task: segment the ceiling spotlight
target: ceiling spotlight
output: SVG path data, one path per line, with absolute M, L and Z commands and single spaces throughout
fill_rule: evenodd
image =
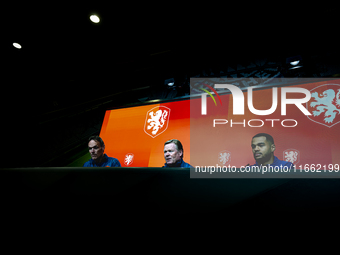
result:
M 295 66 L 289 69 L 290 70 L 300 68 L 303 66 Z
M 91 14 L 90 19 L 93 23 L 99 23 L 100 20 L 98 16 L 96 15 L 92 15 Z
M 304 63 L 303 63 L 304 61 L 302 57 L 300 56 L 302 55 L 298 55 L 294 56 L 286 58 L 286 63 L 288 66 L 286 67 L 290 69 L 289 70 L 297 69 L 303 67 Z
M 20 44 L 15 42 L 14 44 L 13 42 L 13 46 L 18 49 L 21 49 L 22 47 Z
M 174 86 L 175 82 L 174 78 L 169 78 L 171 79 L 166 79 L 164 82 L 164 84 L 169 86 L 170 87 Z
M 294 56 L 286 58 L 286 64 L 290 63 L 288 64 L 295 66 L 299 64 L 302 60 L 302 59 L 301 55 L 298 55 Z
M 295 66 L 299 64 L 300 60 L 298 60 L 290 62 L 291 65 Z

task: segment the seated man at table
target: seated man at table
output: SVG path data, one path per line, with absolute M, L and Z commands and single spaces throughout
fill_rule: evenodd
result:
M 259 133 L 252 138 L 251 146 L 254 158 L 256 162 L 253 166 L 258 167 L 267 166 L 271 166 L 275 167 L 276 166 L 280 167 L 280 166 L 284 167 L 285 166 L 289 168 L 293 167 L 293 163 L 285 161 L 279 160 L 274 154 L 274 152 L 276 148 L 273 137 L 270 135 L 266 133 Z
M 175 139 L 172 139 L 164 143 L 164 157 L 166 162 L 164 166 L 162 167 L 175 167 L 188 168 L 192 167 L 191 165 L 183 161 L 183 153 L 184 155 L 183 147 L 180 141 Z
M 104 153 L 105 147 L 105 145 L 102 139 L 98 136 L 91 136 L 89 139 L 88 143 L 88 147 L 90 155 L 91 155 L 91 159 L 84 164 L 83 167 L 121 167 L 121 165 L 117 158 L 109 157 Z

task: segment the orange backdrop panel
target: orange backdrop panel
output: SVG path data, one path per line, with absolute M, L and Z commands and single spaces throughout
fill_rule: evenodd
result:
M 207 97 L 207 115 L 201 115 L 201 98 L 195 99 L 117 109 L 106 111 L 100 135 L 104 140 L 106 147 L 105 151 L 109 156 L 117 158 L 123 167 L 126 155 L 131 152 L 134 156 L 133 163 L 128 167 L 161 167 L 165 163 L 163 154 L 164 144 L 167 140 L 177 139 L 182 142 L 184 149 L 184 160 L 194 166 L 222 165 L 219 157 L 221 152 L 227 151 L 231 154 L 227 165 L 239 167 L 255 163 L 251 148 L 251 139 L 255 134 L 264 132 L 271 134 L 274 138 L 276 146 L 275 154 L 280 160 L 285 160 L 285 151 L 298 151 L 299 153 L 296 165 L 313 164 L 340 164 L 340 113 L 336 113 L 335 123 L 332 127 L 322 124 L 325 114 L 317 118 L 306 117 L 295 105 L 287 105 L 286 116 L 281 116 L 281 88 L 278 88 L 278 104 L 275 112 L 267 116 L 258 116 L 249 111 L 247 105 L 247 92 L 243 93 L 245 101 L 245 115 L 233 115 L 233 100 L 232 95 L 221 95 L 222 106 L 218 100 L 216 106 L 211 98 Z M 147 113 L 152 109 L 156 111 L 163 107 L 170 109 L 170 114 L 167 120 L 167 128 L 155 137 L 149 136 L 145 130 L 145 122 L 148 117 Z M 328 81 L 300 84 L 292 87 L 306 88 L 312 93 L 316 92 L 321 96 L 328 89 L 339 91 L 334 100 L 340 100 L 340 80 L 333 80 L 331 85 L 324 86 Z M 259 110 L 268 110 L 272 104 L 272 88 L 253 91 L 253 103 L 255 108 Z M 285 127 L 280 123 L 285 119 L 295 119 L 298 123 L 296 127 Z M 263 120 L 264 125 L 260 127 L 249 127 L 248 120 Z M 228 119 L 228 124 L 213 126 L 213 119 Z M 311 113 L 316 109 L 309 105 L 316 99 L 311 99 L 305 106 Z M 304 95 L 288 93 L 287 98 L 300 98 Z M 254 126 L 261 125 L 261 121 L 253 121 L 249 123 Z M 278 119 L 273 124 L 267 119 Z M 293 125 L 295 122 L 285 122 L 286 125 Z M 235 124 L 245 122 L 245 126 L 241 124 Z M 231 120 L 235 125 L 230 125 Z M 340 104 L 338 108 L 340 112 Z
M 161 104 L 156 104 L 112 110 L 108 110 L 105 115 L 100 135 L 103 139 L 105 143 L 105 153 L 109 156 L 117 158 L 123 167 L 125 167 L 124 161 L 126 154 L 131 153 L 134 155 L 133 163 L 128 167 L 159 167 L 163 166 L 165 162 L 163 154 L 164 144 L 167 140 L 173 139 L 177 139 L 181 141 L 185 150 L 184 160 L 190 162 L 190 100 L 180 101 Z M 166 130 L 153 138 L 145 132 L 145 122 L 148 117 L 147 113 L 153 108 L 155 113 L 161 106 L 169 107 L 170 111 Z

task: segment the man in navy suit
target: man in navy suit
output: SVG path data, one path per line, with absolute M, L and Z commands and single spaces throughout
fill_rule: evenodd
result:
M 88 146 L 89 152 L 91 156 L 91 159 L 84 164 L 83 167 L 121 167 L 121 165 L 117 158 L 109 157 L 104 153 L 105 147 L 105 145 L 102 139 L 98 136 L 91 136 L 89 139 Z
M 274 140 L 272 136 L 266 133 L 259 133 L 252 138 L 252 142 L 251 145 L 253 154 L 256 162 L 253 166 L 261 167 L 262 166 L 271 166 L 273 167 L 278 166 L 278 167 L 282 166 L 282 167 L 286 166 L 289 168 L 293 167 L 293 163 L 285 161 L 280 160 L 275 156 L 274 155 L 275 147 Z
M 175 139 L 172 139 L 164 143 L 164 157 L 166 162 L 164 166 L 162 167 L 175 167 L 188 168 L 192 167 L 191 165 L 183 161 L 183 156 L 184 152 L 183 147 L 180 141 Z

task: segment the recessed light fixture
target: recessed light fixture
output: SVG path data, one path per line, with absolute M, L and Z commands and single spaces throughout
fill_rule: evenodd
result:
M 298 60 L 290 62 L 291 65 L 295 66 L 299 64 L 300 60 Z
M 300 68 L 303 66 L 295 66 L 291 68 L 290 69 L 290 70 Z
M 171 79 L 166 79 L 164 82 L 164 84 L 169 86 L 170 87 L 174 86 L 175 82 L 174 78 L 169 78 Z
M 23 47 L 18 43 L 14 42 L 13 45 L 15 48 L 20 49 Z
M 92 15 L 91 14 L 90 19 L 93 23 L 99 23 L 100 20 L 98 16 L 96 15 Z

